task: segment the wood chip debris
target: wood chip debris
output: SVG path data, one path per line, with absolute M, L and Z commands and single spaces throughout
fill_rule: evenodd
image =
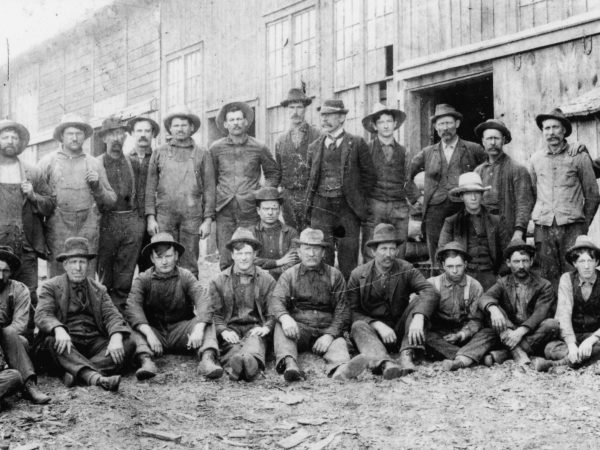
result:
M 142 436 L 150 437 L 162 440 L 180 443 L 183 435 L 152 429 L 142 429 L 141 432 Z
M 303 442 L 311 436 L 312 436 L 312 433 L 308 432 L 306 429 L 302 428 L 292 435 L 288 436 L 288 437 L 281 440 L 277 443 L 278 446 L 285 449 L 290 449 L 298 445 Z

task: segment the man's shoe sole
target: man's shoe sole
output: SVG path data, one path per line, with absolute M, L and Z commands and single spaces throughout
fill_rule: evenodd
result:
M 294 382 L 299 381 L 303 378 L 301 373 L 299 370 L 291 369 L 286 369 L 284 372 L 284 377 L 285 381 L 290 382 Z
M 149 371 L 141 368 L 137 370 L 135 374 L 138 381 L 142 381 L 145 380 L 150 379 L 156 376 L 156 372 Z

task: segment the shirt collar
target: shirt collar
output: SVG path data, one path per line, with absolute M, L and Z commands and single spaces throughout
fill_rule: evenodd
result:
M 319 265 L 314 268 L 309 268 L 304 265 L 305 264 L 300 263 L 299 274 L 302 275 L 312 271 L 322 274 L 324 273 L 324 264 L 322 261 Z
M 583 280 L 578 274 L 578 284 L 580 287 L 587 284 L 593 286 L 595 283 L 597 279 L 597 274 L 595 271 L 591 279 L 587 280 Z
M 238 144 L 233 142 L 230 135 L 227 135 L 226 139 L 226 143 L 230 145 L 246 145 L 249 139 L 249 135 L 247 134 L 246 134 L 243 141 L 242 142 Z
M 484 166 L 488 166 L 497 165 L 501 163 L 507 156 L 506 153 L 503 152 L 494 162 L 490 162 L 489 159 L 485 159 L 487 160 L 483 163 Z
M 62 148 L 56 153 L 60 156 L 70 159 L 85 157 L 87 155 L 83 151 L 76 155 L 72 155 L 65 152 Z
M 194 143 L 193 138 L 189 137 L 183 140 L 170 139 L 169 141 L 169 145 L 173 147 L 183 148 L 187 148 L 194 147 Z
M 546 146 L 546 153 L 551 155 L 556 154 L 560 154 L 564 152 L 568 147 L 569 145 L 567 141 L 565 140 L 564 140 L 562 145 L 558 151 L 554 152 L 551 150 L 549 146 Z
M 328 137 L 331 136 L 338 140 L 344 132 L 344 128 L 342 127 L 341 127 L 338 129 L 333 133 L 328 134 Z
M 532 274 L 530 273 L 526 280 L 521 280 L 514 276 L 514 273 L 512 276 L 513 281 L 515 286 L 521 285 L 522 286 L 529 286 L 534 282 Z
M 382 147 L 387 146 L 391 147 L 395 147 L 396 143 L 396 142 L 394 138 L 390 144 L 386 144 L 382 142 L 379 138 L 378 136 L 377 138 L 376 138 L 381 148 Z
M 283 224 L 278 220 L 274 226 L 270 228 L 267 228 L 263 226 L 262 222 L 259 222 L 258 225 L 258 230 L 261 231 L 274 231 L 281 230 Z
M 235 266 L 234 264 L 232 271 L 233 274 L 237 277 L 241 277 L 243 276 L 253 278 L 256 276 L 256 270 L 255 266 L 250 273 L 243 273 L 236 270 Z
M 444 150 L 447 149 L 455 149 L 457 145 L 459 137 L 458 138 L 458 135 L 454 137 L 454 138 L 451 142 L 447 144 L 443 141 L 441 141 L 442 143 L 442 147 Z
M 135 147 L 131 150 L 130 155 L 139 156 L 143 154 L 144 157 L 149 157 L 152 153 L 152 149 L 149 145 L 145 151 L 144 151 L 139 147 Z
M 174 270 L 171 272 L 167 274 L 158 273 L 153 266 L 152 270 L 152 278 L 155 279 L 166 279 L 180 275 L 179 274 L 178 267 L 176 266 Z
M 445 286 L 447 287 L 451 287 L 455 285 L 461 286 L 462 287 L 466 286 L 467 279 L 467 275 L 465 273 L 462 278 L 459 282 L 454 282 L 449 279 L 445 273 L 442 276 L 442 280 Z

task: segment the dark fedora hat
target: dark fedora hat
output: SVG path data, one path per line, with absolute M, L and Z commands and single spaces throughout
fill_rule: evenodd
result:
M 63 252 L 56 257 L 56 261 L 61 262 L 69 258 L 74 257 L 81 257 L 89 259 L 92 259 L 96 257 L 96 254 L 91 251 L 89 242 L 87 238 L 81 237 L 70 237 L 64 242 Z
M 399 237 L 396 230 L 394 226 L 390 224 L 380 223 L 375 227 L 372 239 L 366 242 L 366 247 L 375 247 L 379 244 L 384 243 L 389 243 L 393 242 L 399 245 L 405 241 Z
M 8 246 L 0 246 L 0 260 L 6 262 L 10 268 L 13 273 L 18 271 L 22 263 L 20 259 L 14 253 L 12 247 Z
M 254 120 L 254 111 L 247 103 L 243 102 L 231 102 L 224 105 L 219 111 L 215 120 L 217 127 L 224 133 L 228 133 L 227 129 L 223 126 L 226 119 L 227 114 L 233 109 L 240 109 L 242 112 L 248 123 L 248 127 L 250 127 Z
M 170 130 L 171 124 L 173 119 L 178 118 L 186 119 L 192 124 L 193 128 L 192 134 L 196 133 L 199 130 L 201 123 L 200 117 L 191 112 L 191 111 L 187 106 L 183 105 L 177 105 L 169 110 L 163 121 L 164 126 L 167 132 L 170 134 Z
M 254 192 L 255 201 L 258 206 L 262 201 L 278 201 L 280 204 L 283 203 L 283 197 L 277 188 L 273 187 L 264 187 Z
M 153 131 L 153 136 L 156 137 L 160 132 L 160 127 L 158 123 L 152 119 L 147 117 L 140 116 L 136 116 L 136 117 L 131 118 L 127 123 L 129 131 L 131 134 L 133 131 L 133 129 L 136 123 L 144 121 L 150 123 Z
M 148 259 L 153 249 L 159 245 L 166 245 L 173 246 L 180 256 L 184 253 L 185 249 L 182 244 L 174 240 L 173 236 L 169 233 L 165 232 L 160 232 L 151 237 L 151 242 L 144 247 L 142 251 L 142 256 Z
M 483 134 L 483 132 L 488 129 L 494 129 L 500 131 L 504 135 L 506 144 L 510 142 L 512 138 L 510 131 L 506 126 L 503 121 L 493 118 L 489 119 L 475 127 L 474 131 L 477 136 L 481 141 Z
M 226 244 L 226 248 L 231 251 L 233 251 L 233 246 L 237 243 L 245 243 L 253 247 L 254 250 L 259 250 L 263 245 L 255 238 L 253 233 L 250 229 L 242 227 L 238 227 L 233 234 L 229 242 Z
M 288 97 L 280 102 L 281 106 L 287 107 L 291 103 L 301 103 L 305 106 L 312 104 L 312 99 L 306 95 L 302 89 L 298 88 L 291 88 L 288 93 Z
M 57 141 L 61 142 L 63 133 L 66 128 L 72 127 L 77 128 L 83 131 L 86 139 L 92 136 L 93 132 L 93 128 L 87 123 L 78 115 L 73 113 L 66 113 L 62 118 L 60 124 L 56 126 L 53 134 L 53 138 Z
M 318 229 L 306 228 L 300 233 L 299 237 L 292 240 L 295 244 L 302 245 L 308 245 L 324 247 L 330 247 L 330 244 L 325 240 L 323 231 Z
M 512 239 L 504 251 L 504 255 L 503 255 L 505 259 L 510 259 L 512 255 L 515 251 L 524 251 L 528 253 L 532 258 L 535 254 L 536 250 L 534 246 L 527 243 L 521 239 Z
M 542 129 L 542 125 L 544 121 L 549 119 L 553 119 L 557 120 L 562 123 L 566 130 L 565 137 L 568 137 L 572 132 L 572 125 L 571 123 L 560 108 L 554 108 L 548 113 L 544 113 L 537 115 L 535 119 L 537 125 L 540 130 Z
M 129 129 L 127 123 L 122 120 L 120 116 L 112 115 L 105 119 L 102 123 L 101 129 L 97 133 L 101 139 L 107 132 L 118 129 L 122 129 L 126 131 Z
M 573 253 L 577 250 L 582 249 L 586 249 L 591 250 L 597 260 L 600 260 L 600 248 L 594 244 L 588 236 L 584 235 L 581 235 L 576 238 L 574 245 L 569 248 L 566 253 L 565 257 L 568 262 L 573 265 L 575 261 L 575 256 Z
M 395 124 L 394 129 L 398 129 L 406 119 L 406 114 L 402 111 L 398 109 L 392 108 L 387 107 L 381 103 L 376 103 L 372 113 L 366 116 L 362 120 L 362 124 L 365 129 L 371 133 L 376 133 L 375 123 L 377 118 L 384 113 L 390 115 L 394 118 Z
M 471 261 L 471 256 L 467 252 L 463 245 L 456 241 L 451 241 L 442 247 L 438 248 L 435 257 L 441 264 L 443 262 L 446 256 L 445 255 L 450 252 L 455 252 L 461 255 L 466 262 Z
M 323 104 L 316 109 L 322 114 L 347 114 L 349 110 L 345 108 L 343 101 L 338 99 L 328 99 L 323 102 Z
M 3 119 L 5 120 L 0 120 L 0 132 L 1 132 L 7 129 L 14 129 L 20 137 L 20 146 L 19 153 L 21 153 L 27 146 L 29 142 L 30 138 L 30 134 L 25 126 L 15 121 L 7 119 Z
M 434 115 L 429 118 L 433 124 L 438 118 L 446 116 L 451 116 L 459 120 L 463 120 L 463 115 L 459 112 L 452 106 L 448 104 L 438 104 L 435 108 Z

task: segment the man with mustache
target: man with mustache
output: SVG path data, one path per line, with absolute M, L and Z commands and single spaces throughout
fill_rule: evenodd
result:
M 212 160 L 208 152 L 196 144 L 192 137 L 200 128 L 200 118 L 194 114 L 185 106 L 176 106 L 169 111 L 164 120 L 164 126 L 170 138 L 152 154 L 149 165 L 145 199 L 145 209 L 148 233 L 153 236 L 160 232 L 170 233 L 187 251 L 181 255 L 180 265 L 189 270 L 198 277 L 199 240 L 207 238 L 211 231 L 211 225 L 215 215 L 215 175 Z
M 123 145 L 126 138 L 127 124 L 118 117 L 111 116 L 103 121 L 101 130 L 97 133 L 106 146 L 106 152 L 97 157 L 106 172 L 108 180 L 117 197 L 115 205 L 109 211 L 103 211 L 100 227 L 100 233 L 98 255 L 98 273 L 100 281 L 107 289 L 109 296 L 123 314 L 141 247 L 145 222 L 138 212 L 137 184 L 130 159 L 123 154 Z
M 463 119 L 462 114 L 449 104 L 440 104 L 435 106 L 435 114 L 430 118 L 437 134 L 441 139 L 439 143 L 426 147 L 412 158 L 409 178 L 413 179 L 421 171 L 425 171 L 424 196 L 417 201 L 422 204 L 424 233 L 427 241 L 430 260 L 433 265 L 437 265 L 435 258 L 440 234 L 445 218 L 457 213 L 461 208 L 461 202 L 457 199 L 450 199 L 449 191 L 457 186 L 459 177 L 462 173 L 471 172 L 487 158 L 483 149 L 479 144 L 461 139 L 456 132 Z
M 483 184 L 492 188 L 483 193 L 482 203 L 489 213 L 500 216 L 501 221 L 509 230 L 512 234 L 512 239 L 524 239 L 534 202 L 534 195 L 529 171 L 504 152 L 504 145 L 511 142 L 511 132 L 500 119 L 490 119 L 475 127 L 475 133 L 481 140 L 488 159 L 474 170 L 482 179 Z
M 287 98 L 281 102 L 281 106 L 287 108 L 290 121 L 290 129 L 279 137 L 275 145 L 275 158 L 281 169 L 282 174 L 281 183 L 283 190 L 282 214 L 286 225 L 299 230 L 303 229 L 305 224 L 305 208 L 304 203 L 308 178 L 308 145 L 320 136 L 320 131 L 305 121 L 306 108 L 312 103 L 312 99 L 306 95 L 302 89 L 293 88 L 289 90 Z
M 377 373 L 382 374 L 384 379 L 392 379 L 414 372 L 413 352 L 425 344 L 425 328 L 438 304 L 439 296 L 421 273 L 409 263 L 397 257 L 398 248 L 403 241 L 392 224 L 380 224 L 375 227 L 373 238 L 365 244 L 372 250 L 374 259 L 353 270 L 348 283 L 348 299 L 352 312 L 352 322 L 351 335 L 360 353 L 372 361 L 370 367 Z M 388 352 L 400 350 L 400 360 L 398 365 Z M 410 297 L 414 293 L 418 294 L 418 299 L 409 303 Z
M 53 260 L 48 262 L 48 273 L 50 278 L 64 273 L 64 266 L 54 259 L 61 251 L 66 239 L 73 236 L 86 237 L 94 254 L 98 251 L 100 224 L 100 208 L 107 210 L 113 207 L 116 201 L 116 195 L 107 179 L 106 172 L 100 161 L 83 151 L 83 144 L 93 133 L 93 128 L 78 116 L 73 114 L 66 114 L 54 131 L 53 138 L 61 143 L 61 149 L 42 158 L 37 164 L 42 176 L 56 196 L 57 207 L 45 222 L 46 238 Z M 93 260 L 89 262 L 90 274 L 96 273 L 96 264 Z
M 515 239 L 505 249 L 504 256 L 511 273 L 501 278 L 481 297 L 479 306 L 487 317 L 502 346 L 510 352 L 516 364 L 525 366 L 533 363 L 535 370 L 546 370 L 545 360 L 537 358 L 530 359 L 530 356 L 543 354 L 544 346 L 559 335 L 559 322 L 550 317 L 555 305 L 554 291 L 550 282 L 531 271 L 535 248 L 521 240 Z
M 328 99 L 319 109 L 323 131 L 327 133 L 309 145 L 308 151 L 310 156 L 309 163 L 310 173 L 307 188 L 306 206 L 307 210 L 306 216 L 312 227 L 323 231 L 330 245 L 326 247 L 325 262 L 333 266 L 337 247 L 339 267 L 346 280 L 357 265 L 360 246 L 359 239 L 361 221 L 367 220 L 368 211 L 367 200 L 377 180 L 377 176 L 371 155 L 364 139 L 346 132 L 343 127 L 349 110 L 345 108 L 343 101 L 338 99 Z
M 157 122 L 147 117 L 141 116 L 131 118 L 128 122 L 128 130 L 130 135 L 134 142 L 134 147 L 128 155 L 134 174 L 138 216 L 145 220 L 145 203 L 146 187 L 150 160 L 153 152 L 152 147 L 152 139 L 156 138 L 160 131 L 160 127 Z M 152 266 L 152 262 L 140 252 L 138 260 L 139 271 L 143 272 Z M 142 241 L 142 248 L 150 243 L 150 236 L 145 226 Z
M 572 267 L 563 259 L 567 249 L 573 245 L 577 236 L 586 234 L 600 203 L 600 195 L 589 155 L 585 150 L 572 156 L 568 153 L 579 144 L 570 144 L 566 139 L 572 133 L 572 125 L 560 109 L 556 108 L 548 113 L 536 116 L 536 122 L 546 143 L 546 148 L 531 155 L 530 168 L 533 185 L 537 197 L 532 214 L 532 218 L 535 224 L 535 239 L 541 276 L 552 281 L 555 288 L 562 273 L 569 271 Z
M 254 191 L 260 188 L 261 173 L 264 174 L 264 182 L 266 187 L 278 187 L 281 180 L 281 172 L 269 149 L 261 142 L 248 135 L 247 131 L 254 119 L 254 110 L 245 102 L 232 102 L 223 106 L 217 115 L 216 122 L 218 128 L 227 136 L 214 142 L 210 148 L 210 152 L 214 165 L 217 182 L 216 190 L 217 232 L 217 241 L 221 271 L 232 264 L 230 252 L 226 246 L 237 227 L 252 228 L 259 220 L 254 199 Z
M 43 220 L 52 213 L 56 205 L 56 198 L 48 185 L 36 168 L 20 160 L 17 156 L 24 151 L 29 141 L 29 133 L 25 126 L 11 120 L 0 120 L 0 245 L 10 246 L 21 261 L 20 268 L 12 273 L 12 278 L 25 284 L 30 292 L 32 308 L 27 335 L 33 335 L 33 309 L 37 303 L 38 269 L 38 258 L 46 259 L 49 255 L 43 230 Z

